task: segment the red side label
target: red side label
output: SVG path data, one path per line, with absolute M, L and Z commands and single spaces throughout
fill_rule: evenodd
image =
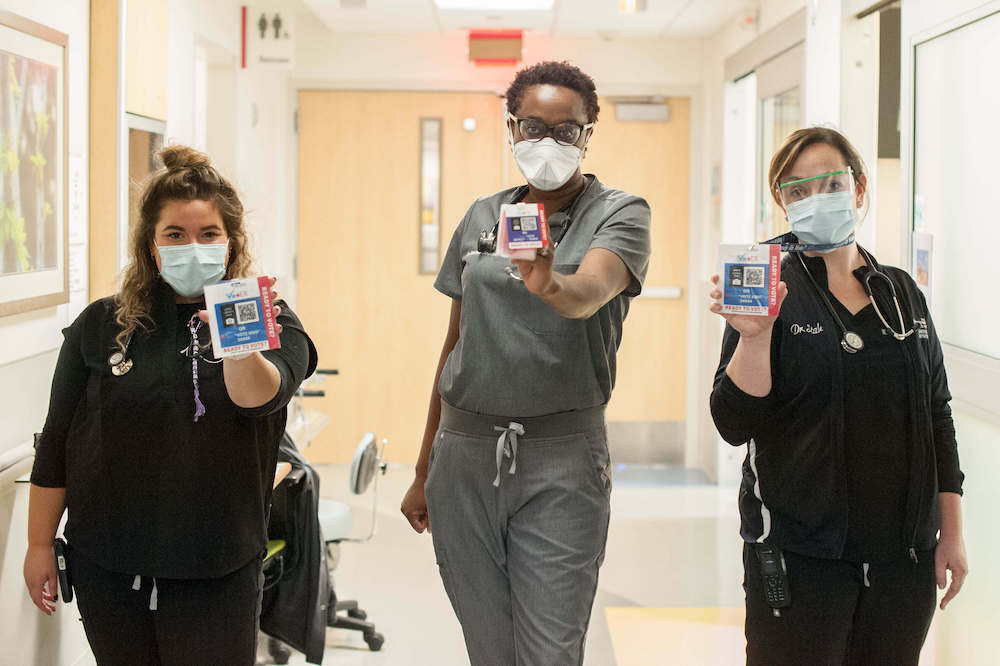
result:
M 779 312 L 777 291 L 780 280 L 780 271 L 781 251 L 779 245 L 770 245 L 769 269 L 768 302 L 768 316 L 777 316 Z
M 271 300 L 270 277 L 261 275 L 258 279 L 258 285 L 261 299 L 263 314 L 267 337 L 270 349 L 280 348 L 280 340 L 277 333 L 272 301 Z

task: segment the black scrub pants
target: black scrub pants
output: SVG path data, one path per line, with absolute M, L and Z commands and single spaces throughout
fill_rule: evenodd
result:
M 191 580 L 156 579 L 156 610 L 149 610 L 154 579 L 142 576 L 139 590 L 133 589 L 135 576 L 111 572 L 97 565 L 75 550 L 68 557 L 73 586 L 86 634 L 99 666 L 219 666 L 251 666 L 255 663 L 256 641 L 262 585 L 261 560 L 256 558 L 236 571 L 217 579 Z
M 775 617 L 765 598 L 760 568 L 752 546 L 744 544 L 746 610 L 747 664 L 751 666 L 807 666 L 876 665 L 908 666 L 916 664 L 933 616 L 936 602 L 936 583 L 933 551 L 918 552 L 918 563 L 907 558 L 885 563 L 870 563 L 866 582 L 865 567 L 860 563 L 812 558 L 784 551 L 792 604 Z

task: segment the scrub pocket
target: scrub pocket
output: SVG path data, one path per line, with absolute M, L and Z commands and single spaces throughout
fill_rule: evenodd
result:
M 584 321 L 561 316 L 537 296 L 527 290 L 522 281 L 510 278 L 507 286 L 508 298 L 519 322 L 526 328 L 537 334 L 544 335 L 565 335 L 569 333 L 576 327 L 582 326 Z M 558 264 L 553 266 L 554 271 L 567 275 L 574 274 L 578 268 L 579 264 Z

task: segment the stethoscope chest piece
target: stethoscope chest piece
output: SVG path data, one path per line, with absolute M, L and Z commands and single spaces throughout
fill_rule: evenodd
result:
M 108 357 L 107 362 L 111 367 L 111 371 L 114 376 L 121 376 L 126 374 L 133 368 L 133 360 L 124 358 L 127 352 L 131 342 L 132 336 L 130 335 L 122 350 L 115 351 Z
M 841 345 L 845 351 L 852 354 L 861 351 L 864 347 L 864 342 L 860 335 L 852 331 L 845 331 L 841 341 Z
M 112 374 L 116 376 L 121 376 L 128 373 L 133 368 L 133 360 L 128 359 L 112 365 L 111 368 Z M 112 355 L 112 358 L 116 356 L 121 357 L 120 352 Z M 109 359 L 109 364 L 111 360 Z

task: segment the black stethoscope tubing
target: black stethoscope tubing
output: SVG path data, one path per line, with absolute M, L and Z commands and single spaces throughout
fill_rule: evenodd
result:
M 859 245 L 858 249 L 868 266 L 869 271 L 864 280 L 864 287 L 873 309 L 881 322 L 897 341 L 903 341 L 913 333 L 912 326 L 907 330 L 895 286 L 892 280 L 888 275 L 876 268 L 875 264 L 868 252 Z M 864 347 L 863 340 L 857 333 L 848 330 L 842 319 L 836 312 L 830 300 L 818 284 L 806 265 L 800 253 L 796 252 L 796 256 L 814 289 L 821 299 L 842 333 L 841 346 L 848 353 L 856 353 Z M 889 323 L 881 311 L 874 297 L 871 282 L 875 276 L 885 280 L 889 287 L 898 318 L 900 333 L 896 331 Z
M 591 183 L 587 182 L 585 185 L 568 206 L 552 214 L 550 220 L 558 215 L 565 215 L 566 219 L 564 224 L 560 226 L 561 231 L 557 240 L 553 233 L 553 249 L 557 248 L 560 243 L 566 236 L 573 221 L 573 214 L 584 193 L 588 190 Z M 478 250 L 482 253 L 490 253 L 495 252 L 500 220 L 498 219 L 494 224 L 491 231 L 483 230 L 480 235 Z

